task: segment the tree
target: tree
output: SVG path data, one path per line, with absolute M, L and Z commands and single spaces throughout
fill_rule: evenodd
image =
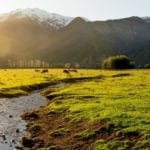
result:
M 68 69 L 72 66 L 70 65 L 72 64 L 68 63 L 66 65 L 65 63 L 65 68 Z
M 150 69 L 150 64 L 145 64 L 144 67 L 146 69 Z
M 102 66 L 103 69 L 130 69 L 134 68 L 134 64 L 127 56 L 123 55 L 117 55 L 119 56 L 115 56 L 109 57 L 103 61 Z
M 75 67 L 77 70 L 80 66 L 79 63 L 75 63 Z

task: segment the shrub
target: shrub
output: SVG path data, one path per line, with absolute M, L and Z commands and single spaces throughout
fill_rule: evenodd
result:
M 150 69 L 150 64 L 146 64 L 145 63 L 144 68 L 149 69 Z
M 68 69 L 72 66 L 70 65 L 72 64 L 68 63 L 66 65 L 65 63 L 65 68 Z
M 117 56 L 109 57 L 103 61 L 102 66 L 103 69 L 130 69 L 134 68 L 134 64 L 127 56 L 123 55 L 119 55 Z

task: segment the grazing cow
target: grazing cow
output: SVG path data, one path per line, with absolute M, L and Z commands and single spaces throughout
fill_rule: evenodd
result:
M 40 70 L 36 69 L 35 68 L 35 72 L 40 72 Z
M 68 74 L 70 74 L 69 70 L 63 70 L 63 73 Z
M 48 69 L 44 69 L 40 72 L 43 73 L 48 73 Z

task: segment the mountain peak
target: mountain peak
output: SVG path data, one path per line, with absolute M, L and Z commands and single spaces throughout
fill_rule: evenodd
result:
M 87 21 L 83 18 L 81 17 L 77 17 L 73 20 L 80 22 L 85 22 Z
M 89 21 L 85 18 L 79 17 L 78 17 L 74 18 L 74 20 L 70 23 L 72 24 L 79 25 L 84 24 Z

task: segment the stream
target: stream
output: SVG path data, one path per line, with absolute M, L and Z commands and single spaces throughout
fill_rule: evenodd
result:
M 0 98 L 0 150 L 13 150 L 17 149 L 16 146 L 21 146 L 19 141 L 23 134 L 24 135 L 25 135 L 26 123 L 21 117 L 22 114 L 28 111 L 39 108 L 39 107 L 44 106 L 48 104 L 48 100 L 43 96 L 41 96 L 39 91 L 35 91 L 33 92 L 27 96 L 23 96 L 15 98 Z M 65 85 L 63 84 L 57 84 L 59 85 L 51 86 L 52 87 L 56 87 L 54 88 L 60 87 Z

